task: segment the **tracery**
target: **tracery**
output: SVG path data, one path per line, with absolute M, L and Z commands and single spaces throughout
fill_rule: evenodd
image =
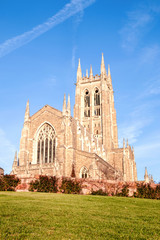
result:
M 55 135 L 55 131 L 52 126 L 47 123 L 45 123 L 41 128 L 38 135 L 37 142 L 37 164 L 42 163 L 50 163 L 54 162 L 55 158 L 55 148 L 56 142 Z

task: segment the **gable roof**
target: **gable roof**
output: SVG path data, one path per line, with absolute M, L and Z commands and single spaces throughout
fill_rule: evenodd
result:
M 53 114 L 59 116 L 57 117 L 62 117 L 62 112 L 61 111 L 54 108 L 48 105 L 46 105 L 44 106 L 30 117 L 31 119 L 32 120 L 41 114 L 46 111 L 51 112 Z

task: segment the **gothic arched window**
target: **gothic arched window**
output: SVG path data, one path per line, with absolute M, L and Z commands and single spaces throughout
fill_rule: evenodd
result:
M 100 116 L 100 93 L 98 89 L 96 87 L 94 94 L 94 115 L 96 116 Z
M 84 100 L 84 117 L 90 117 L 90 95 L 88 90 L 85 91 Z
M 86 167 L 84 167 L 81 169 L 80 176 L 82 178 L 88 178 L 89 177 L 88 170 Z
M 48 124 L 46 123 L 40 128 L 37 140 L 37 164 L 42 163 L 50 163 L 54 162 L 55 158 L 55 143 L 56 145 L 55 136 L 55 130 Z

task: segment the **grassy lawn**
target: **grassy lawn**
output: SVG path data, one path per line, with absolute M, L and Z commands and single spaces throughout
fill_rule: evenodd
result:
M 76 239 L 123 239 L 125 240 L 130 239 L 160 239 L 160 201 L 156 200 L 137 199 L 129 198 L 94 196 L 70 195 L 39 193 L 27 193 L 5 192 L 0 192 L 0 239 L 29 239 L 27 240 L 36 239 L 44 240 L 47 239 Z

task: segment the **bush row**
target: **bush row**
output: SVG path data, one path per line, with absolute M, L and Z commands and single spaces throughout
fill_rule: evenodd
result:
M 62 183 L 58 190 L 58 187 L 57 180 L 59 180 L 55 177 L 43 176 L 39 176 L 39 179 L 35 180 L 30 183 L 29 191 L 46 192 L 50 192 L 55 193 L 59 191 L 63 193 L 70 194 L 78 194 L 80 193 L 82 188 L 81 183 L 73 179 L 62 178 Z M 150 184 L 146 184 L 142 183 L 141 184 L 137 183 L 137 191 L 133 193 L 135 194 L 132 196 L 138 198 L 159 199 L 160 201 L 160 184 L 158 184 L 154 189 Z M 0 191 L 15 191 L 15 189 L 20 182 L 20 179 L 19 179 L 13 175 L 9 175 L 5 175 L 0 177 Z M 117 188 L 116 194 L 112 193 L 112 196 L 119 196 L 128 197 L 129 195 L 129 185 L 125 183 L 120 191 Z M 98 195 L 107 196 L 110 194 L 106 192 L 105 193 L 102 189 L 98 189 L 100 190 L 94 191 L 92 190 L 91 194 L 94 195 Z
M 6 175 L 8 174 L 5 175 L 0 177 L 0 191 L 15 191 L 16 186 L 20 183 L 20 179 L 16 177 L 13 175 Z
M 156 199 L 160 200 L 160 184 L 158 184 L 154 189 L 150 184 L 146 184 L 140 183 L 142 184 L 137 183 L 137 191 L 135 192 L 134 193 L 133 197 L 139 198 Z M 113 193 L 112 192 L 112 196 L 117 196 L 128 197 L 129 195 L 129 186 L 128 184 L 124 184 L 121 190 L 122 191 L 118 191 L 118 189 L 115 194 Z M 96 191 L 93 191 L 93 189 L 91 195 L 102 195 L 106 196 L 109 194 L 100 189 Z
M 157 185 L 156 188 L 152 188 L 150 184 L 137 184 L 137 190 L 134 194 L 134 197 L 142 198 L 155 199 L 159 199 L 160 201 L 160 184 Z
M 40 176 L 39 179 L 36 180 L 31 182 L 30 184 L 29 191 L 45 192 L 49 192 L 56 193 L 58 191 L 57 178 L 55 177 L 44 176 Z M 62 179 L 62 183 L 60 187 L 61 188 L 59 188 L 62 193 L 73 194 L 79 194 L 81 190 L 81 184 L 78 182 L 74 180 L 64 178 Z

